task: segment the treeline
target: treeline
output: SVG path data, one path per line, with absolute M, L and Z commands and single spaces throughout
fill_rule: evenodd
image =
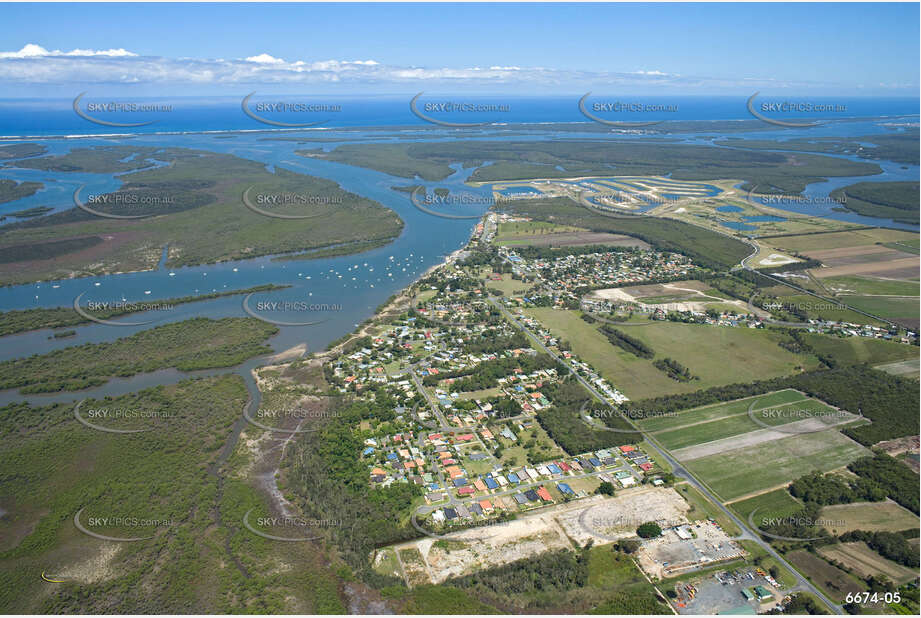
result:
M 590 427 L 581 417 L 583 407 L 588 409 L 595 403 L 583 386 L 573 376 L 568 376 L 564 381 L 544 387 L 543 391 L 554 405 L 539 412 L 537 418 L 542 427 L 554 441 L 570 455 L 626 444 L 631 444 L 640 439 L 640 433 L 632 430 L 624 419 L 615 415 L 609 415 L 604 419 L 605 425 L 620 431 L 609 431 Z
M 651 359 L 655 355 L 654 350 L 638 339 L 629 335 L 624 332 L 606 324 L 600 327 L 600 331 L 606 336 L 609 342 L 634 355 L 642 358 Z
M 885 453 L 878 453 L 872 457 L 866 457 L 853 461 L 848 467 L 852 472 L 880 486 L 892 500 L 919 515 L 919 498 L 918 494 L 919 476 L 905 465 Z
M 575 256 L 592 254 L 597 253 L 641 253 L 642 251 L 635 247 L 629 247 L 595 244 L 597 245 L 571 246 L 553 247 L 530 245 L 517 246 L 513 248 L 516 254 L 523 258 L 530 260 L 545 259 L 553 259 L 566 256 Z
M 671 378 L 677 381 L 683 382 L 687 382 L 693 379 L 700 379 L 691 374 L 689 369 L 677 361 L 669 358 L 655 360 L 653 364 L 656 368 L 665 373 Z
M 919 567 L 919 557 L 917 551 L 906 536 L 898 532 L 880 531 L 874 532 L 859 530 L 852 530 L 840 536 L 839 540 L 843 542 L 864 542 L 883 557 L 908 567 L 915 568 Z M 913 530 L 912 534 L 918 532 Z
M 495 360 L 483 362 L 470 369 L 465 368 L 456 371 L 426 376 L 423 380 L 424 385 L 433 386 L 445 379 L 459 378 L 451 385 L 452 390 L 459 392 L 478 390 L 495 387 L 497 380 L 511 374 L 517 369 L 526 374 L 542 369 L 548 369 L 557 367 L 557 361 L 543 352 L 535 355 L 523 354 L 517 357 L 500 358 Z
M 831 474 L 825 475 L 819 472 L 813 472 L 794 481 L 788 488 L 790 494 L 804 502 L 826 505 L 846 504 L 856 502 L 876 502 L 885 500 L 888 490 L 872 479 L 861 477 L 851 480 L 838 475 Z
M 820 513 L 822 506 L 815 503 L 806 503 L 803 508 L 789 516 L 769 519 L 765 524 L 760 525 L 759 529 L 776 536 L 786 537 L 790 539 L 802 539 L 807 540 L 813 545 L 820 545 L 834 542 L 835 537 L 822 527 L 817 527 L 816 522 L 820 521 Z
M 653 413 L 676 412 L 705 405 L 749 397 L 788 388 L 796 389 L 827 403 L 855 414 L 860 413 L 871 420 L 872 424 L 848 428 L 842 432 L 867 447 L 879 441 L 919 434 L 919 394 L 917 382 L 875 370 L 865 365 L 853 365 L 839 368 L 816 370 L 767 380 L 713 387 L 695 392 L 647 399 L 623 404 L 622 409 L 632 418 L 640 418 Z

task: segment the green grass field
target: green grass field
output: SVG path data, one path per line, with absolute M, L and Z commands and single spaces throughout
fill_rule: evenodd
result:
M 535 221 L 515 221 L 513 222 L 504 222 L 499 224 L 497 234 L 495 241 L 500 242 L 508 240 L 514 240 L 518 238 L 543 234 L 550 234 L 566 232 L 575 232 L 586 231 L 585 229 L 566 225 L 558 225 L 547 222 Z
M 786 389 L 763 395 L 760 395 L 728 402 L 723 402 L 690 409 L 673 415 L 663 416 L 638 420 L 637 424 L 643 429 L 650 431 L 661 431 L 694 423 L 710 421 L 723 418 L 736 414 L 746 413 L 753 399 L 759 401 L 755 409 L 773 406 L 778 406 L 806 399 L 805 395 L 791 389 Z
M 656 434 L 656 439 L 668 449 L 673 450 L 764 429 L 764 425 L 778 426 L 816 416 L 832 425 L 839 420 L 834 409 L 815 399 L 804 399 L 796 402 L 782 405 L 767 405 L 758 400 L 751 416 L 746 412 L 736 413 L 730 416 Z
M 818 334 L 804 334 L 805 341 L 815 349 L 816 353 L 831 357 L 840 363 L 845 364 L 864 363 L 877 364 L 909 359 L 917 359 L 919 355 L 918 347 L 893 342 L 862 337 L 850 337 L 844 338 Z
M 912 318 L 917 320 L 919 313 L 919 298 L 916 290 L 914 298 L 875 296 L 855 296 L 843 295 L 839 297 L 843 302 L 852 307 L 887 319 L 894 320 Z
M 839 522 L 834 527 L 836 534 L 842 534 L 847 531 L 854 530 L 885 531 L 899 531 L 909 529 L 917 529 L 919 525 L 919 517 L 894 502 L 888 501 L 879 503 L 857 503 L 827 506 L 822 509 L 821 518 L 833 522 Z
M 772 518 L 780 518 L 790 516 L 803 508 L 803 504 L 788 493 L 787 489 L 778 489 L 747 499 L 734 502 L 729 506 L 746 522 L 750 514 L 756 513 L 754 520 L 757 526 L 759 519 L 763 517 Z
M 686 467 L 704 482 L 724 500 L 731 500 L 761 490 L 784 484 L 815 470 L 825 472 L 842 467 L 854 460 L 870 453 L 866 449 L 834 430 L 798 435 L 685 462 Z
M 918 242 L 918 233 L 898 230 L 878 228 L 864 228 L 857 230 L 818 234 L 784 236 L 770 239 L 771 244 L 782 249 L 797 252 L 803 252 L 869 245 L 886 242 Z
M 573 352 L 592 365 L 615 386 L 633 400 L 689 392 L 725 384 L 750 381 L 791 374 L 799 367 L 814 368 L 818 363 L 814 358 L 791 353 L 777 346 L 778 335 L 772 331 L 740 328 L 724 328 L 699 325 L 662 322 L 629 328 L 629 334 L 643 341 L 655 350 L 657 358 L 669 357 L 688 367 L 700 379 L 682 383 L 673 380 L 653 366 L 650 360 L 641 359 L 609 343 L 598 331 L 596 327 L 581 320 L 578 312 L 543 308 L 532 308 L 524 311 L 571 344 Z
M 830 290 L 840 293 L 849 293 L 861 295 L 890 295 L 919 296 L 919 283 L 915 281 L 905 281 L 881 279 L 858 276 L 841 276 L 822 279 L 823 285 Z
M 487 280 L 487 288 L 501 290 L 507 297 L 516 296 L 521 292 L 531 290 L 533 284 L 518 280 L 512 279 L 510 274 L 502 274 L 502 281 Z
M 868 324 L 876 326 L 886 326 L 883 322 L 856 312 L 843 305 L 851 305 L 850 301 L 853 297 L 840 297 L 837 302 L 832 300 L 824 300 L 805 294 L 785 294 L 780 297 L 780 302 L 787 305 L 794 305 L 804 311 L 810 319 L 820 319 L 830 321 L 842 321 L 859 324 Z M 854 308 L 858 308 L 858 303 L 853 303 Z M 856 297 L 860 299 L 866 297 Z

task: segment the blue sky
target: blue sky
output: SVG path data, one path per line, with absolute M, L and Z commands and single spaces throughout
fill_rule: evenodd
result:
M 263 91 L 289 92 L 307 86 L 317 93 L 404 92 L 423 86 L 458 91 L 534 93 L 570 93 L 609 88 L 631 93 L 749 94 L 754 88 L 777 92 L 832 92 L 840 94 L 918 95 L 919 4 L 739 4 L 302 4 L 0 4 L 0 84 L 21 96 L 71 93 L 75 87 L 104 87 L 113 92 L 209 94 L 240 91 L 240 85 L 257 86 Z

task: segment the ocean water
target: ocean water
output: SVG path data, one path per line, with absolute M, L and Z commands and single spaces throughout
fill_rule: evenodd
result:
M 130 135 L 170 132 L 203 132 L 279 130 L 278 126 L 263 123 L 247 115 L 242 108 L 245 91 L 238 97 L 120 97 L 106 98 L 104 92 L 88 92 L 77 106 L 89 116 L 109 122 L 128 123 L 153 122 L 143 127 L 114 127 L 99 125 L 78 115 L 73 109 L 74 99 L 0 99 L 0 137 L 120 134 Z M 392 126 L 433 126 L 412 112 L 410 102 L 415 94 L 359 97 L 309 97 L 302 95 L 261 95 L 256 93 L 246 107 L 259 116 L 276 122 L 316 124 L 315 130 L 320 131 L 346 128 Z M 548 97 L 471 96 L 426 92 L 415 106 L 425 115 L 447 122 L 502 124 L 591 122 L 580 112 L 578 104 L 582 94 Z M 631 95 L 602 95 L 598 93 L 585 102 L 590 112 L 605 119 L 628 122 L 712 120 L 753 120 L 746 106 L 747 97 L 650 97 Z M 870 117 L 896 117 L 919 114 L 919 100 L 915 98 L 793 97 L 763 99 L 803 101 L 841 105 L 847 111 L 809 113 L 811 117 L 835 120 Z M 676 111 L 592 111 L 594 103 L 654 106 L 673 106 Z M 161 111 L 92 111 L 89 106 L 101 104 L 155 106 Z M 441 104 L 486 106 L 485 111 L 441 111 Z M 789 119 L 799 114 L 777 114 L 778 119 Z M 306 111 L 306 105 L 313 106 L 321 111 Z M 258 111 L 260 106 L 273 106 L 265 111 Z M 435 107 L 426 112 L 426 105 Z

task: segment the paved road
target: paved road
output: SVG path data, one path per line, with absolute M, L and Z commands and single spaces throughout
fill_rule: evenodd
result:
M 646 435 L 645 439 L 656 451 L 660 457 L 672 466 L 674 475 L 685 480 L 709 499 L 731 520 L 737 525 L 742 532 L 741 538 L 755 542 L 796 577 L 798 583 L 797 588 L 808 591 L 818 598 L 837 614 L 844 614 L 843 609 L 829 598 L 795 569 L 768 543 L 750 529 L 747 524 L 738 517 L 717 498 L 708 487 L 695 477 L 676 460 L 650 435 Z M 564 362 L 552 352 L 528 329 L 516 319 L 491 296 L 489 301 L 495 306 L 514 324 L 519 328 L 544 351 L 560 362 Z M 591 384 L 567 365 L 570 369 L 570 373 L 595 397 L 601 402 L 607 401 Z M 637 429 L 629 419 L 625 420 Z

